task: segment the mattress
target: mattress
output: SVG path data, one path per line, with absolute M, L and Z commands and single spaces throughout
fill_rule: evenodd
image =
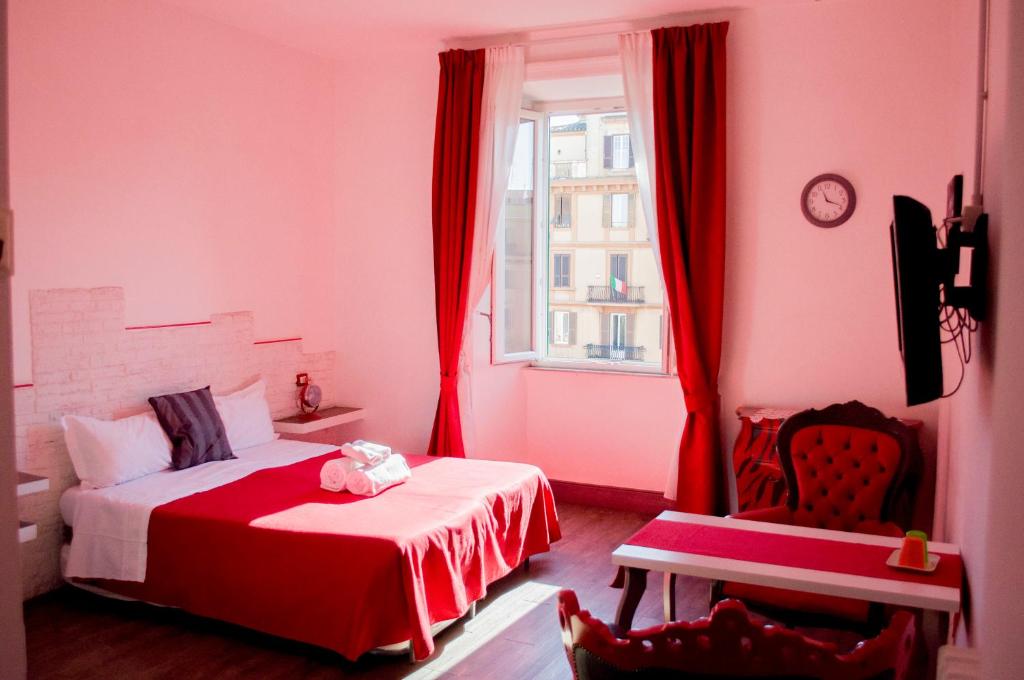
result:
M 560 536 L 551 488 L 539 468 L 513 463 L 406 456 L 414 473 L 409 481 L 369 499 L 319 488 L 319 468 L 339 453 L 335 452 L 260 471 L 234 481 L 154 507 L 148 526 L 148 565 L 143 582 L 90 578 L 86 583 L 123 596 L 169 606 L 335 650 L 350 659 L 382 646 L 410 639 L 417 659 L 433 652 L 432 629 L 438 622 L 462 616 L 474 601 L 486 595 L 487 587 L 533 555 L 543 552 Z M 82 522 L 81 494 L 74 521 Z
M 276 439 L 265 444 L 235 451 L 236 459 L 208 463 L 182 470 L 166 469 L 119 485 L 98 489 L 86 489 L 79 487 L 61 503 L 65 520 L 74 530 L 65 577 L 108 578 L 142 582 L 145 578 L 149 522 L 152 511 L 162 505 L 236 481 L 261 470 L 284 466 L 337 450 L 337 446 Z
M 251 464 L 253 460 L 266 461 L 278 460 L 284 465 L 293 461 L 284 454 L 300 452 L 307 457 L 314 457 L 337 448 L 336 446 L 287 440 L 276 438 L 270 442 L 240 450 L 235 452 L 239 463 Z M 67 526 L 74 527 L 76 509 L 81 496 L 97 490 L 86 489 L 79 484 L 65 490 L 59 500 L 59 507 L 62 519 Z M 197 473 L 202 470 L 209 469 L 209 465 L 192 468 L 192 479 L 181 482 L 180 493 L 174 494 L 178 498 L 210 488 L 207 475 Z M 153 479 L 146 482 L 141 481 L 154 476 L 150 475 L 117 486 L 120 491 L 139 488 L 152 483 Z M 167 470 L 156 474 L 183 479 L 182 471 Z M 217 461 L 228 466 L 235 465 L 230 461 Z M 129 495 L 128 502 L 133 504 L 133 500 Z M 140 490 L 139 498 L 146 493 Z
M 64 491 L 59 500 L 59 505 L 61 516 L 66 526 L 73 527 L 74 523 L 75 512 L 78 500 L 82 493 L 86 491 L 79 484 Z

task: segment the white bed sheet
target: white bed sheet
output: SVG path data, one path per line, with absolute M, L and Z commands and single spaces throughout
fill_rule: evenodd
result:
M 77 485 L 64 491 L 59 500 L 59 505 L 61 516 L 65 524 L 70 527 L 74 527 L 74 520 L 75 510 L 79 496 L 86 491 L 81 485 Z
M 259 470 L 287 465 L 338 450 L 338 446 L 280 439 L 236 452 L 237 459 L 213 462 L 183 470 L 165 470 L 117 486 L 91 490 L 73 487 L 62 496 L 60 506 L 65 520 L 74 530 L 64 574 L 64 578 L 101 578 L 140 582 L 145 581 L 149 517 L 155 508 L 166 503 L 238 480 Z

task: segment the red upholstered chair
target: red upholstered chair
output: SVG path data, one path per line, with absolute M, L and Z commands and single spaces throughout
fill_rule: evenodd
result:
M 834 405 L 821 410 L 808 410 L 792 415 L 780 428 L 777 442 L 779 458 L 789 491 L 786 505 L 738 513 L 735 518 L 898 537 L 904 534 L 903 529 L 892 521 L 894 509 L 898 500 L 912 492 L 921 467 L 921 456 L 915 435 L 903 423 L 857 401 Z M 852 627 L 868 632 L 877 630 L 882 608 L 857 600 L 816 595 L 736 583 L 718 583 L 713 587 L 712 601 L 727 597 L 739 598 L 755 609 L 787 623 Z
M 591 680 L 677 678 L 683 680 L 706 680 L 723 678 L 813 680 L 903 680 L 910 669 L 916 628 L 911 613 L 898 611 L 887 628 L 875 638 L 860 642 L 850 653 L 839 653 L 834 644 L 814 640 L 794 631 L 753 621 L 742 602 L 726 599 L 715 606 L 709 617 L 689 622 L 675 622 L 642 630 L 628 631 L 623 639 L 615 638 L 607 625 L 580 608 L 575 592 L 563 589 L 558 596 L 559 615 L 565 649 L 575 680 Z

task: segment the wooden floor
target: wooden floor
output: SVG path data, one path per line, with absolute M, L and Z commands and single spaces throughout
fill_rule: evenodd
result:
M 609 553 L 649 518 L 634 514 L 563 504 L 559 508 L 563 537 L 548 554 L 533 557 L 529 574 L 519 570 L 492 586 L 475 619 L 461 621 L 439 635 L 435 655 L 420 664 L 410 664 L 406 656 L 367 655 L 354 664 L 329 651 L 276 638 L 173 610 L 109 600 L 68 587 L 26 603 L 29 678 L 114 678 L 122 680 L 141 678 L 362 678 L 560 680 L 572 678 L 563 652 L 555 606 L 555 593 L 562 588 L 574 588 L 583 606 L 606 620 L 612 620 L 620 591 L 607 587 L 614 573 Z M 707 613 L 708 582 L 682 578 L 678 586 L 679 618 L 687 618 Z M 654 575 L 633 623 L 638 627 L 661 623 L 661 583 Z

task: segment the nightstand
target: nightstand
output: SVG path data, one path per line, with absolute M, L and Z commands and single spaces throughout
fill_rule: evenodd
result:
M 49 489 L 49 480 L 45 477 L 18 471 L 17 476 L 17 496 L 19 497 L 30 494 L 42 492 Z M 35 539 L 37 535 L 37 528 L 36 524 L 23 521 L 19 521 L 18 541 L 22 543 Z
M 304 435 L 362 419 L 365 417 L 366 409 L 359 407 L 336 406 L 321 409 L 312 413 L 301 413 L 274 421 L 274 431 L 281 434 L 291 434 Z

